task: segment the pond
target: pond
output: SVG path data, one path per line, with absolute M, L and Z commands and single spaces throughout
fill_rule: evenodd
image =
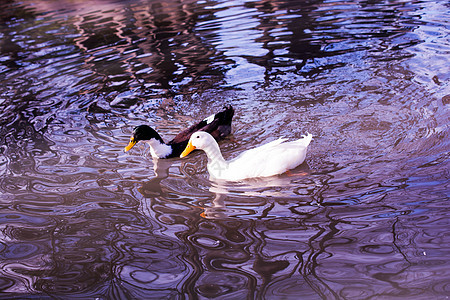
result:
M 447 1 L 363 0 L 254 1 L 172 0 L 161 1 L 141 0 L 53 1 L 11 0 L 0 3 L 0 299 L 447 299 L 450 294 L 450 269 L 449 202 L 450 6 Z M 243 151 L 284 136 L 293 140 L 309 132 L 314 136 L 303 164 L 284 175 L 233 182 L 218 182 L 209 179 L 204 153 L 198 151 L 182 159 L 152 160 L 148 145 L 139 142 L 131 151 L 123 152 L 135 125 L 150 124 L 167 142 L 185 128 L 222 109 L 227 104 L 235 108 L 231 134 L 219 144 L 225 158 L 233 158 Z

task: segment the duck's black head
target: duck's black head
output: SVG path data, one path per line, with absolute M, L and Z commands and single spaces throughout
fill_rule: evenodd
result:
M 164 143 L 162 139 L 158 133 L 152 128 L 149 126 L 145 125 L 141 125 L 134 128 L 132 136 L 131 136 L 129 144 L 125 148 L 125 152 L 130 150 L 137 142 L 144 140 L 148 140 L 155 139 L 161 142 L 162 143 Z

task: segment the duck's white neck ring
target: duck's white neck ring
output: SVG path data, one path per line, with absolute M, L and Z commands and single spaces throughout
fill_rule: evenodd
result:
M 167 145 L 161 142 L 154 138 L 151 139 L 146 142 L 148 143 L 150 147 L 150 151 L 153 158 L 165 158 L 172 154 L 173 148 L 169 145 Z

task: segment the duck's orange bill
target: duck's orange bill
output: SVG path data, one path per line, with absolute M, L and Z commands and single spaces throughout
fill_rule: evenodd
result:
M 137 142 L 135 141 L 134 137 L 131 137 L 130 140 L 129 144 L 125 147 L 124 151 L 126 152 L 130 150 L 130 149 L 134 147 L 134 146 Z
M 188 145 L 186 147 L 182 153 L 181 152 L 180 158 L 182 158 L 186 156 L 194 150 L 196 149 L 196 147 L 192 145 L 193 144 L 189 141 Z

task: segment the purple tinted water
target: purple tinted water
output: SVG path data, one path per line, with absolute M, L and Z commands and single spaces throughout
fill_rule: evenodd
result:
M 450 72 L 449 5 L 443 1 L 95 1 L 27 1 L 0 3 L 0 298 L 25 297 L 123 299 L 198 298 L 231 299 L 444 299 L 450 294 L 449 275 L 448 201 Z M 286 175 L 231 183 L 209 181 L 204 153 L 194 153 L 185 159 L 153 160 L 144 143 L 123 154 L 133 127 L 145 123 L 155 128 L 166 141 L 172 139 L 180 130 L 221 109 L 227 103 L 236 108 L 232 136 L 219 144 L 226 159 L 281 136 L 298 138 L 307 131 L 315 135 L 304 164 Z

